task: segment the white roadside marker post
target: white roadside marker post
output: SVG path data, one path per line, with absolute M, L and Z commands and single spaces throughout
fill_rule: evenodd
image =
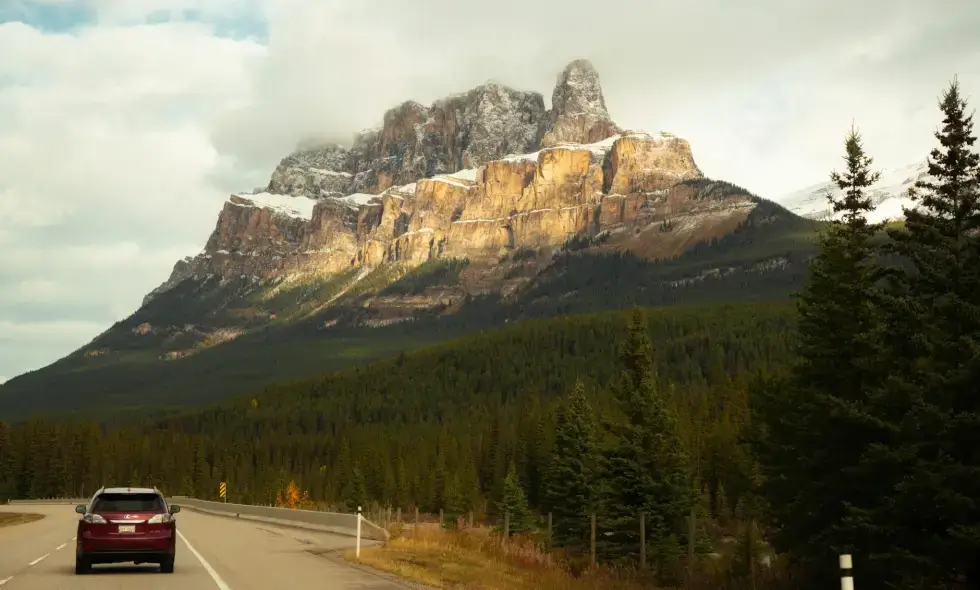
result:
M 841 590 L 854 590 L 854 585 L 852 569 L 852 558 L 850 554 L 841 554 L 839 557 L 839 566 L 841 570 Z
M 358 506 L 357 511 L 357 523 L 356 546 L 356 557 L 359 561 L 360 554 L 361 538 L 361 506 Z

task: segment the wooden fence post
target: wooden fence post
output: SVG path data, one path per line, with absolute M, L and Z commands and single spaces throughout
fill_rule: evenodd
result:
M 417 505 L 415 507 L 415 525 L 416 529 L 418 528 L 420 523 L 419 516 L 419 509 Z
M 474 526 L 474 513 L 471 509 L 468 514 L 468 528 L 473 528 Z
M 549 511 L 547 519 L 547 546 L 549 550 L 552 549 L 553 543 L 553 513 Z
M 688 560 L 686 571 L 686 586 L 689 590 L 692 586 L 693 580 L 692 580 L 694 560 L 694 549 L 695 527 L 695 513 L 693 508 L 692 508 L 689 515 L 689 523 Z
M 402 521 L 402 510 L 400 506 L 397 509 L 396 515 L 397 521 L 400 524 Z
M 439 512 L 439 526 L 440 530 L 444 528 L 444 509 L 440 507 Z
M 596 514 L 592 512 L 591 517 L 591 526 L 590 559 L 591 567 L 595 569 L 596 563 Z
M 509 512 L 505 512 L 504 517 L 504 524 L 503 537 L 505 540 L 509 538 L 510 532 L 509 534 L 510 529 L 509 524 Z
M 641 569 L 646 569 L 646 542 L 645 519 L 645 513 L 641 511 L 640 516 L 640 565 Z

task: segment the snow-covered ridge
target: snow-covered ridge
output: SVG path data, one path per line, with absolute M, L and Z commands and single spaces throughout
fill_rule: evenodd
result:
M 672 134 L 665 132 L 654 134 L 641 131 L 628 131 L 621 134 L 617 134 L 598 142 L 587 144 L 575 144 L 569 143 L 546 147 L 538 151 L 524 154 L 510 154 L 500 160 L 505 161 L 536 161 L 543 152 L 555 150 L 587 150 L 598 156 L 603 156 L 608 153 L 620 138 L 633 137 L 656 141 L 669 141 L 676 138 Z
M 416 193 L 417 181 L 409 184 L 389 188 L 379 194 L 363 193 L 355 193 L 341 197 L 325 197 L 319 200 L 303 196 L 262 192 L 251 194 L 236 194 L 237 199 L 250 201 L 252 206 L 270 209 L 276 213 L 291 217 L 312 220 L 314 206 L 321 200 L 332 200 L 340 202 L 354 209 L 367 205 L 380 203 L 384 195 L 412 194 Z M 635 137 L 650 141 L 665 142 L 676 139 L 674 135 L 666 132 L 655 134 L 639 131 L 626 131 L 598 142 L 587 144 L 563 144 L 547 147 L 532 153 L 508 155 L 497 161 L 537 161 L 542 153 L 553 150 L 586 150 L 598 157 L 604 157 L 619 139 L 626 137 Z M 479 168 L 469 168 L 450 173 L 436 175 L 423 180 L 444 182 L 465 188 L 472 188 L 477 179 Z M 347 173 L 309 167 L 315 173 L 331 175 L 347 175 Z M 240 203 L 231 203 L 240 206 L 250 206 Z M 824 185 L 818 185 L 814 190 Z
M 910 189 L 914 187 L 915 182 L 928 178 L 927 166 L 924 162 L 898 168 L 882 170 L 880 178 L 868 191 L 874 210 L 865 217 L 872 223 L 901 219 L 904 215 L 903 208 L 914 208 L 918 205 L 908 195 Z M 834 217 L 832 205 L 828 200 L 828 194 L 832 194 L 835 199 L 840 199 L 843 193 L 830 181 L 806 187 L 783 196 L 774 200 L 792 212 L 803 217 L 819 220 L 828 220 Z

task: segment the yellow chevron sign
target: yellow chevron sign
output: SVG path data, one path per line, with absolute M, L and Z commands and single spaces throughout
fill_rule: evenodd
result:
M 227 486 L 225 482 L 220 482 L 219 487 L 219 496 L 222 498 L 226 498 L 227 492 Z

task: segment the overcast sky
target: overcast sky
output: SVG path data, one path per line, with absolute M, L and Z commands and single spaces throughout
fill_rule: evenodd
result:
M 955 73 L 971 96 L 980 94 L 980 4 L 974 0 L 723 0 L 655 1 L 503 0 L 474 3 L 437 0 L 0 0 L 0 380 L 47 364 L 72 351 L 136 309 L 143 295 L 166 279 L 176 259 L 202 249 L 227 193 L 263 186 L 276 163 L 303 136 L 327 136 L 345 140 L 356 130 L 378 124 L 385 109 L 408 98 L 426 103 L 493 78 L 515 87 L 543 92 L 548 105 L 557 73 L 572 59 L 587 57 L 599 69 L 610 114 L 623 127 L 675 133 L 691 140 L 696 160 L 707 175 L 735 182 L 769 199 L 824 179 L 840 160 L 843 135 L 854 119 L 879 167 L 895 167 L 922 160 L 933 145 L 937 96 Z

